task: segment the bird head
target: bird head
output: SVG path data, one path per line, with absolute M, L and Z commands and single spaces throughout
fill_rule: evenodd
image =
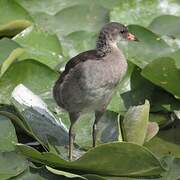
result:
M 108 40 L 112 42 L 113 43 L 117 43 L 117 42 L 126 40 L 131 41 L 138 41 L 136 37 L 132 34 L 128 32 L 128 28 L 124 25 L 116 22 L 113 22 L 106 24 L 102 29 L 100 33 L 100 34 L 104 34 Z

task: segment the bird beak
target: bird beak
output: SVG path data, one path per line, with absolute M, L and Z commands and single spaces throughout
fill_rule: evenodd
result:
M 128 32 L 128 36 L 127 39 L 131 41 L 138 41 L 138 40 L 133 34 L 129 33 Z

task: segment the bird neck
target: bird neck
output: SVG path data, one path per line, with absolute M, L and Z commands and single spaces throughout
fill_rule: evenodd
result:
M 112 41 L 110 37 L 107 37 L 109 36 L 105 33 L 101 32 L 98 38 L 96 45 L 97 54 L 101 57 L 105 56 L 110 53 L 111 53 L 114 48 L 117 48 L 117 43 Z

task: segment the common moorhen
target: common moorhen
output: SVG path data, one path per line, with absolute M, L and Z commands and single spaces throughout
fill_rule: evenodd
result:
M 105 111 L 108 104 L 112 97 L 115 88 L 118 83 L 123 77 L 127 70 L 127 63 L 125 58 L 121 50 L 117 46 L 117 42 L 120 40 L 136 40 L 135 36 L 129 33 L 127 27 L 119 23 L 112 22 L 105 25 L 100 31 L 96 45 L 96 49 L 87 51 L 81 53 L 69 60 L 66 65 L 65 69 L 57 80 L 53 89 L 53 94 L 56 101 L 59 106 L 64 109 L 68 112 L 71 124 L 69 130 L 69 159 L 72 160 L 72 156 L 73 144 L 75 137 L 73 126 L 78 119 L 81 114 L 87 112 L 95 111 L 95 120 L 93 126 L 93 130 L 92 134 L 93 138 L 93 148 L 96 144 L 97 124 L 99 120 L 102 116 Z

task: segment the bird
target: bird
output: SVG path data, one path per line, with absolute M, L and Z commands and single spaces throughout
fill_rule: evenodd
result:
M 128 67 L 127 62 L 123 53 L 118 47 L 117 44 L 120 41 L 129 40 L 133 41 L 137 41 L 137 38 L 132 34 L 128 32 L 128 27 L 120 23 L 116 22 L 111 22 L 104 25 L 100 31 L 97 40 L 95 49 L 89 50 L 81 53 L 70 59 L 65 66 L 65 70 L 61 73 L 59 79 L 55 83 L 53 90 L 53 95 L 57 105 L 68 112 L 70 121 L 69 136 L 69 160 L 72 161 L 73 146 L 75 138 L 74 124 L 79 118 L 82 114 L 90 112 L 95 112 L 95 119 L 93 124 L 92 131 L 93 147 L 97 146 L 96 145 L 97 133 L 98 133 L 97 124 L 105 112 L 108 105 L 115 91 L 117 85 L 122 79 L 125 75 Z

